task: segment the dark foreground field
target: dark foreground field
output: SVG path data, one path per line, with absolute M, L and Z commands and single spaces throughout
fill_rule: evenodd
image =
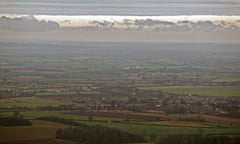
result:
M 63 140 L 57 139 L 37 139 L 35 140 L 24 140 L 9 142 L 4 142 L 0 144 L 74 144 L 74 142 L 70 141 Z

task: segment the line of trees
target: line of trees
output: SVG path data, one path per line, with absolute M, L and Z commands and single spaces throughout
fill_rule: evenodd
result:
M 6 118 L 0 118 L 0 126 L 31 126 L 32 124 L 29 120 L 17 117 L 8 117 Z
M 117 129 L 108 128 L 100 126 L 92 126 L 82 125 L 80 126 L 74 127 L 70 127 L 67 129 L 58 129 L 56 132 L 56 137 L 62 139 L 67 140 L 74 141 L 78 143 L 93 144 L 118 144 L 131 143 L 135 143 L 144 142 L 144 137 L 140 135 L 131 134 Z
M 26 119 L 24 119 L 24 116 L 20 113 L 21 112 L 16 110 L 13 112 L 13 116 L 11 117 L 6 117 L 0 118 L 0 126 L 30 126 L 32 125 L 31 121 L 30 121 Z

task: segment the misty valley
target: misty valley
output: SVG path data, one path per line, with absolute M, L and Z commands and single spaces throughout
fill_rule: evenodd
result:
M 93 144 L 98 143 L 108 144 L 129 143 L 155 143 L 159 144 L 208 143 L 234 144 L 240 142 L 240 115 L 239 111 L 240 99 L 240 57 L 239 44 L 227 43 L 172 43 L 92 42 L 34 41 L 0 42 L 0 143 L 12 144 L 16 141 L 20 143 L 45 143 L 68 144 L 76 142 Z

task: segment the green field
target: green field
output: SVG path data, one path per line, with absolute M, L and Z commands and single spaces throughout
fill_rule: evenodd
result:
M 239 127 L 231 127 L 219 128 L 215 127 L 209 128 L 203 127 L 202 125 L 195 123 L 195 126 L 197 127 L 189 127 L 177 125 L 173 126 L 169 126 L 171 125 L 171 121 L 168 125 L 168 122 L 160 126 L 161 125 L 137 124 L 129 123 L 131 124 L 123 123 L 109 123 L 97 122 L 85 121 L 81 121 L 79 122 L 84 123 L 90 125 L 100 125 L 111 128 L 117 128 L 125 131 L 134 133 L 139 134 L 150 135 L 148 134 L 154 133 L 158 135 L 175 134 L 199 134 L 200 131 L 203 131 L 204 134 L 221 134 L 232 135 L 239 134 Z
M 240 96 L 240 87 L 238 86 L 149 86 L 145 87 L 143 86 L 138 88 L 142 90 L 157 91 L 163 91 L 163 92 L 175 94 L 180 95 L 191 95 L 208 96 Z
M 52 99 L 48 99 L 33 97 L 23 97 L 21 98 L 14 98 L 4 99 L 0 99 L 0 103 L 1 103 L 0 107 L 10 108 L 13 107 L 33 107 L 50 106 L 57 106 L 62 105 L 71 104 L 70 102 L 65 99 L 60 99 L 56 100 Z
M 218 135 L 239 135 L 240 126 L 238 125 L 221 124 L 208 122 L 198 122 L 176 121 L 140 121 L 133 119 L 131 119 L 127 122 L 125 118 L 105 117 L 93 116 L 91 121 L 87 115 L 68 114 L 69 111 L 26 111 L 21 113 L 26 119 L 30 119 L 33 124 L 32 126 L 27 126 L 5 127 L 0 127 L 0 137 L 3 137 L 3 139 L 0 139 L 0 142 L 21 140 L 42 139 L 55 138 L 55 133 L 57 128 L 66 128 L 70 126 L 58 123 L 39 120 L 35 120 L 35 118 L 40 117 L 59 117 L 67 119 L 72 119 L 77 122 L 89 125 L 99 125 L 110 128 L 116 128 L 131 133 L 144 135 L 147 139 L 151 134 L 155 134 L 159 137 L 171 134 L 195 134 Z M 1 112 L 0 117 L 9 117 L 13 115 L 13 112 Z M 145 114 L 148 115 L 156 115 L 154 114 Z
M 217 126 L 211 125 L 211 123 L 197 123 L 190 122 L 192 123 L 183 122 L 179 123 L 169 122 L 156 122 L 136 124 L 132 123 L 110 123 L 106 122 L 86 121 L 77 121 L 89 125 L 100 125 L 105 127 L 122 129 L 121 130 L 137 134 L 142 134 L 147 136 L 154 133 L 158 135 L 158 136 L 172 134 L 200 134 L 198 133 L 221 135 L 221 134 L 228 135 L 232 135 L 239 134 L 240 127 L 236 126 L 227 126 L 219 128 Z M 57 128 L 66 128 L 69 126 L 53 122 L 44 121 L 38 120 L 31 120 L 34 126 L 28 126 L 6 127 L 0 127 L 0 137 L 4 138 L 0 140 L 0 142 L 9 141 L 23 140 L 38 139 L 55 138 L 55 133 Z M 194 127 L 190 127 L 191 124 Z
M 87 121 L 89 120 L 89 116 L 85 115 L 68 114 L 69 111 L 28 111 L 24 112 L 21 112 L 21 115 L 25 116 L 23 117 L 29 119 L 34 119 L 38 117 L 59 117 L 67 119 L 72 119 L 80 121 Z M 95 121 L 101 121 L 105 122 L 112 121 L 123 121 L 126 119 L 124 118 L 108 117 L 92 116 L 92 120 Z M 0 117 L 8 117 L 13 116 L 13 112 L 0 112 Z

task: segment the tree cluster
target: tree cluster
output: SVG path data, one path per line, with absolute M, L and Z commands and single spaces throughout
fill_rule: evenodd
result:
M 70 127 L 67 129 L 58 129 L 56 133 L 56 137 L 62 139 L 67 140 L 74 141 L 78 143 L 91 144 L 116 144 L 133 143 L 144 142 L 144 137 L 139 135 L 132 134 L 116 129 L 108 128 L 100 126 L 93 126 L 81 125 L 83 126 L 74 127 Z
M 29 120 L 17 117 L 8 117 L 6 118 L 0 118 L 0 126 L 31 126 L 32 124 Z

